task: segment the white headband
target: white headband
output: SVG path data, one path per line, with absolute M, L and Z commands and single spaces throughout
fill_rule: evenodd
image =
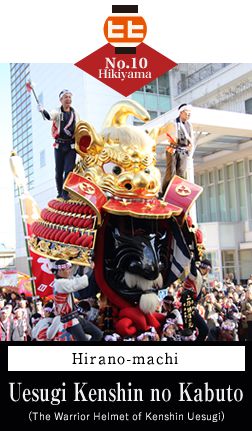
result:
M 187 105 L 183 105 L 179 110 L 179 114 L 180 113 L 184 111 L 191 111 L 192 109 L 192 105 L 188 104 Z
M 114 334 L 110 334 L 106 335 L 104 339 L 106 340 L 104 341 L 118 341 L 120 339 L 120 335 L 116 333 L 112 333 Z
M 226 330 L 233 331 L 235 328 L 235 323 L 233 321 L 228 320 L 224 321 L 221 325 L 221 329 Z
M 155 339 L 156 333 L 152 332 L 145 332 L 143 333 L 138 336 L 137 336 L 136 340 L 138 341 L 142 341 L 147 335 L 149 337 L 147 338 L 154 339 Z
M 55 265 L 55 269 L 57 270 L 68 269 L 72 268 L 72 264 L 68 262 L 67 263 L 59 265 Z
M 65 89 L 61 91 L 59 95 L 59 99 L 60 99 L 66 94 L 70 94 L 72 97 L 72 94 L 69 90 Z
M 188 336 L 183 336 L 182 334 L 181 339 L 183 341 L 195 341 L 196 339 L 196 335 L 194 331 L 192 334 Z
M 163 328 L 163 331 L 165 331 L 168 327 L 173 326 L 174 326 L 176 331 L 177 327 L 177 324 L 176 326 L 177 320 L 178 319 L 167 319 L 165 324 Z

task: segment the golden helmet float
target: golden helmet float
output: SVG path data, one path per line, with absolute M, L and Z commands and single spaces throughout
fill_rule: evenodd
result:
M 127 124 L 129 114 L 145 122 L 150 119 L 147 111 L 135 101 L 126 99 L 115 104 L 106 117 L 102 131 L 98 133 L 91 124 L 84 121 L 77 123 L 75 132 L 76 148 L 80 158 L 73 172 L 69 174 L 64 184 L 64 189 L 68 191 L 71 200 L 52 199 L 41 213 L 41 218 L 33 224 L 33 234 L 30 243 L 35 252 L 51 259 L 66 259 L 77 265 L 88 266 L 95 260 L 94 274 L 97 285 L 112 308 L 113 329 L 122 336 L 133 336 L 139 331 L 146 331 L 152 326 L 158 331 L 164 317 L 158 310 L 159 301 L 157 292 L 166 288 L 181 276 L 186 265 L 190 262 L 192 249 L 200 257 L 202 246 L 187 215 L 189 210 L 201 191 L 200 187 L 176 176 L 172 180 L 163 198 L 158 198 L 161 184 L 160 172 L 156 165 L 156 147 L 160 129 L 145 130 L 141 127 Z

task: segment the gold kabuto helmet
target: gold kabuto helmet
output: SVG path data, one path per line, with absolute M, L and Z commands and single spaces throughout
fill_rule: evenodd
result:
M 80 174 L 85 178 L 96 184 L 104 191 L 114 196 L 122 198 L 141 199 L 150 199 L 154 197 L 158 194 L 160 186 L 160 173 L 156 166 L 156 142 L 151 133 L 147 133 L 141 128 L 126 124 L 126 120 L 130 114 L 143 121 L 148 121 L 150 118 L 148 112 L 140 105 L 135 101 L 126 99 L 115 104 L 110 110 L 106 117 L 102 131 L 99 135 L 91 125 L 81 120 L 76 127 L 76 150 L 81 155 L 82 159 L 77 167 L 76 172 Z

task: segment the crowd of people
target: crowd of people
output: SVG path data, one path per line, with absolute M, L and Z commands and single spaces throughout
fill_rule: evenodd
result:
M 82 299 L 85 288 L 83 277 L 88 285 L 88 273 L 78 277 L 69 277 L 71 266 L 64 262 L 59 264 L 55 272 L 57 282 L 54 294 L 49 298 L 36 300 L 36 306 L 32 298 L 12 292 L 0 292 L 0 341 L 73 341 L 77 340 L 88 341 L 160 341 L 164 342 L 185 341 L 237 341 L 252 340 L 252 274 L 245 285 L 237 283 L 232 274 L 227 274 L 223 282 L 203 280 L 203 286 L 194 303 L 192 314 L 195 323 L 190 327 L 186 324 L 183 312 L 183 303 L 182 299 L 185 292 L 189 292 L 188 281 L 174 283 L 167 290 L 167 294 L 160 302 L 159 311 L 165 316 L 160 332 L 150 327 L 147 332 L 138 333 L 133 337 L 122 337 L 114 331 L 112 315 L 113 311 L 101 293 Z M 68 283 L 72 280 L 75 288 Z M 65 284 L 65 290 L 61 286 Z

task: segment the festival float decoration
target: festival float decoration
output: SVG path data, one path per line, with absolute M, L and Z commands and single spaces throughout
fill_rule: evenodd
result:
M 147 331 L 152 326 L 158 331 L 164 316 L 156 310 L 159 304 L 158 293 L 160 289 L 164 289 L 181 276 L 185 268 L 190 262 L 193 253 L 200 260 L 203 248 L 200 236 L 188 217 L 189 209 L 202 191 L 201 187 L 176 176 L 171 181 L 163 199 L 159 198 L 161 180 L 159 170 L 156 166 L 156 144 L 161 129 L 156 128 L 148 132 L 139 127 L 127 124 L 126 120 L 130 114 L 143 121 L 150 119 L 147 111 L 135 101 L 126 99 L 113 106 L 107 116 L 101 133 L 97 132 L 91 124 L 81 120 L 76 126 L 76 150 L 81 157 L 74 170 L 68 175 L 63 188 L 68 191 L 71 200 L 52 199 L 32 226 L 31 248 L 38 254 L 50 259 L 66 259 L 77 265 L 88 266 L 95 260 L 95 276 L 96 282 L 112 310 L 114 330 L 122 336 L 133 336 L 140 331 Z

